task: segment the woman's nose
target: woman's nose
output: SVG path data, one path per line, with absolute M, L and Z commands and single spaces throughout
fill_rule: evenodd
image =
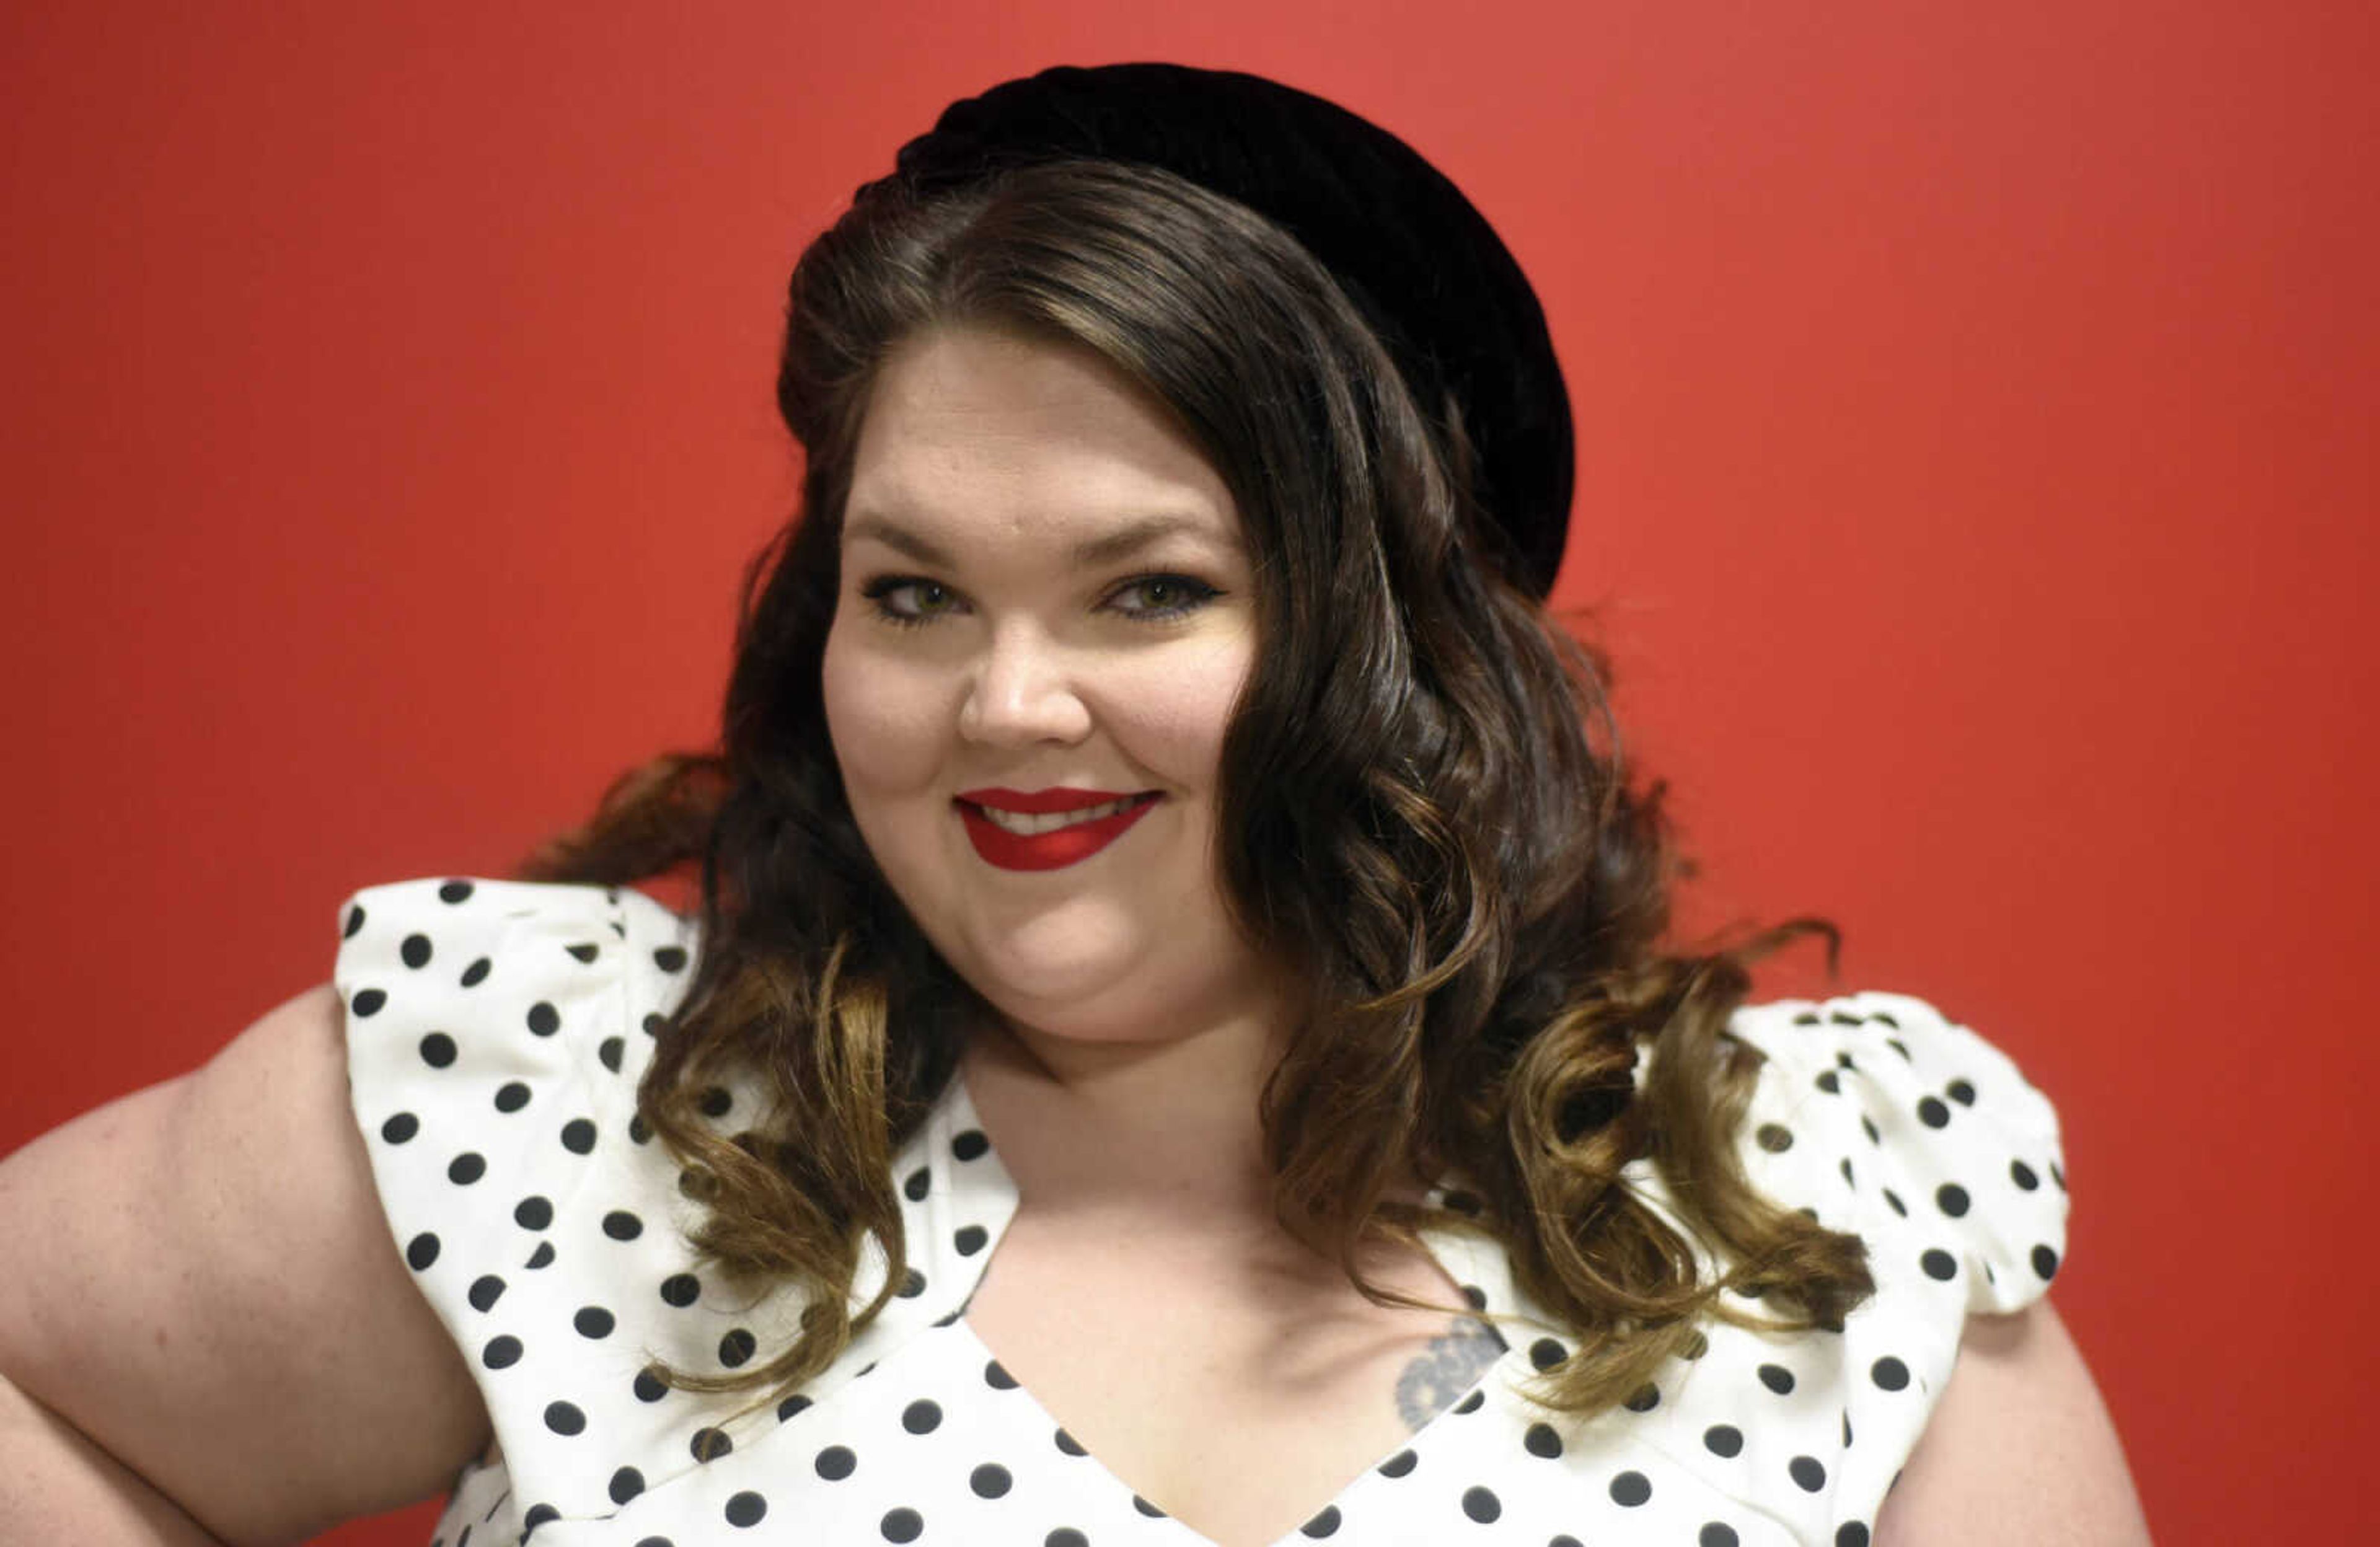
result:
M 995 635 L 978 662 L 961 712 L 960 730 L 968 738 L 993 745 L 1022 745 L 1042 740 L 1074 741 L 1089 729 L 1090 714 L 1072 681 L 1072 669 L 1062 652 L 1026 629 L 1013 628 Z

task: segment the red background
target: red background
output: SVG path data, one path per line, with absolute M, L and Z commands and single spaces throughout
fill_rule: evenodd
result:
M 1849 929 L 1848 982 L 1923 993 L 1999 1041 L 2062 1106 L 2078 1213 L 2057 1298 L 2103 1383 L 2164 1542 L 2333 1538 L 2367 1448 L 2374 1340 L 2350 1320 L 2380 1266 L 2361 1219 L 2376 1061 L 2362 981 L 2380 827 L 2366 798 L 2380 661 L 2356 609 L 2372 574 L 2379 264 L 2372 13 L 2359 5 L 2225 7 L 2113 0 L 1982 6 L 1652 4 L 1298 6 L 1230 0 L 1152 20 L 1114 4 L 817 6 L 84 4 L 0 17 L 0 337 L 6 338 L 0 462 L 10 862 L 0 870 L 0 961 L 17 995 L 0 1146 L 199 1061 L 260 1011 L 328 973 L 337 901 L 369 882 L 501 869 L 637 757 L 705 737 L 723 670 L 738 567 L 789 507 L 796 467 L 769 404 L 783 274 L 804 240 L 947 99 L 1047 63 L 1157 57 L 1257 69 L 1338 98 L 1409 137 L 1474 194 L 1539 284 L 1576 399 L 1582 491 L 1560 598 L 1600 608 L 1641 763 L 1669 780 L 1706 875 L 1688 899 L 1694 924 L 1820 910 Z M 336 1535 L 346 1544 L 424 1541 L 429 1508 Z

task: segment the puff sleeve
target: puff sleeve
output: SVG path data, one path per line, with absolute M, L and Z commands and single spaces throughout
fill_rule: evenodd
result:
M 684 1236 L 698 1215 L 680 1191 L 675 1163 L 636 1117 L 636 1091 L 660 1017 L 682 997 L 695 946 L 692 925 L 632 890 L 464 880 L 424 880 L 363 889 L 346 902 L 334 983 L 346 1007 L 350 1096 L 390 1227 L 418 1285 L 462 1351 L 487 1403 L 514 1495 L 498 1506 L 518 1529 L 565 1517 L 605 1516 L 662 1480 L 653 1458 L 692 1468 L 691 1437 L 725 1421 L 730 1401 L 664 1393 L 644 1370 L 657 1354 L 685 1367 L 730 1368 L 779 1329 L 753 1309 L 714 1309 Z

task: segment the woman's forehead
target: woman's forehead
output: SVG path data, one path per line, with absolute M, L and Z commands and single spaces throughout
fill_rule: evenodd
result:
M 874 540 L 913 554 L 980 541 L 1027 542 L 1086 564 L 1165 541 L 1239 547 L 1238 512 L 1221 476 L 1165 408 L 1087 348 L 982 329 L 939 331 L 899 349 L 883 363 L 861 425 L 844 514 L 844 542 Z

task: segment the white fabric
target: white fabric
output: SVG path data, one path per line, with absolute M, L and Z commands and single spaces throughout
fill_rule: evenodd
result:
M 962 1314 L 1018 1199 L 957 1078 L 896 1163 L 915 1277 L 832 1368 L 791 1401 L 731 1419 L 752 1397 L 638 1390 L 649 1356 L 699 1370 L 789 1338 L 799 1307 L 788 1293 L 740 1307 L 697 1270 L 681 1234 L 698 1216 L 664 1149 L 630 1120 L 657 1019 L 682 997 L 698 944 L 693 926 L 634 890 L 429 880 L 370 888 L 349 900 L 334 979 L 346 1006 L 353 1102 L 395 1237 L 480 1383 L 503 1452 L 497 1465 L 467 1467 L 437 1530 L 437 1547 L 507 1547 L 531 1529 L 541 1547 L 710 1547 L 922 1541 L 987 1547 L 1208 1547 L 1088 1456 L 994 1359 Z M 1865 993 L 1824 1003 L 1746 1006 L 1731 1029 L 1767 1055 L 1740 1140 L 1748 1175 L 1766 1194 L 1866 1239 L 1879 1291 L 1838 1333 L 1779 1336 L 1714 1324 L 1704 1354 L 1661 1371 L 1654 1403 L 1569 1428 L 1514 1386 L 1570 1342 L 1514 1285 L 1501 1251 L 1450 1231 L 1428 1237 L 1439 1263 L 1489 1311 L 1529 1318 L 1472 1392 L 1329 1497 L 1318 1477 L 1315 1516 L 1281 1546 L 1324 1539 L 1368 1547 L 1665 1542 L 1713 1547 L 1860 1543 L 1950 1372 L 1966 1314 L 2018 1310 L 2040 1296 L 2064 1250 L 2067 1205 L 2057 1114 L 2004 1055 L 1916 998 Z M 857 1286 L 864 1302 L 884 1273 L 872 1252 Z M 1660 1205 L 1658 1182 L 1639 1164 L 1630 1182 Z

